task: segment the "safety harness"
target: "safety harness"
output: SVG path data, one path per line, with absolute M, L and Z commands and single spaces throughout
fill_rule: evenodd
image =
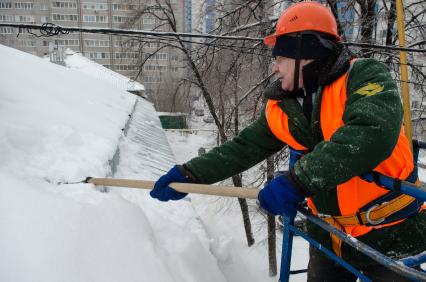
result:
M 310 205 L 312 212 L 325 221 L 340 230 L 345 232 L 345 227 L 366 226 L 368 227 L 379 228 L 397 224 L 412 216 L 418 214 L 421 210 L 426 209 L 426 205 L 415 198 L 400 192 L 401 183 L 401 179 L 392 178 L 374 171 L 372 171 L 359 176 L 364 180 L 368 182 L 373 182 L 377 185 L 392 191 L 360 208 L 356 214 L 335 216 L 317 212 L 311 203 Z M 426 143 L 420 142 L 414 139 L 413 144 L 414 169 L 406 181 L 414 183 L 418 180 L 418 156 L 420 148 L 426 148 Z M 297 150 L 290 148 L 289 166 L 291 170 L 296 162 L 308 152 L 307 150 Z M 342 241 L 336 236 L 330 233 L 333 251 L 340 257 L 342 257 Z
M 419 145 L 416 141 L 414 147 L 417 151 L 413 155 L 402 127 L 397 142 L 390 156 L 384 160 L 372 171 L 363 175 L 356 176 L 343 183 L 337 185 L 336 190 L 340 214 L 331 215 L 320 213 L 313 202 L 312 198 L 308 198 L 308 205 L 313 214 L 320 217 L 337 228 L 354 237 L 362 236 L 374 229 L 395 225 L 416 214 L 421 210 L 423 203 L 410 196 L 401 193 L 398 188 L 402 180 L 414 183 L 417 179 L 417 160 Z M 351 60 L 350 68 L 322 89 L 320 116 L 320 125 L 324 141 L 329 141 L 338 128 L 344 125 L 343 118 L 347 96 L 347 80 L 355 60 Z M 289 119 L 283 101 L 268 100 L 265 112 L 268 125 L 274 135 L 290 147 L 290 170 L 299 159 L 309 152 L 308 148 L 298 142 L 293 136 L 289 126 Z M 341 257 L 341 241 L 335 236 L 331 235 L 333 251 Z M 395 191 L 389 191 L 389 187 L 396 187 Z M 297 122 L 297 119 L 292 119 L 291 122 Z

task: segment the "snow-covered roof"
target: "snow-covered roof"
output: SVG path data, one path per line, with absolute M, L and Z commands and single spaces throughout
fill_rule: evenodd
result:
M 175 112 L 157 112 L 157 115 L 160 116 L 188 116 L 188 114 L 187 113 Z
M 65 65 L 70 68 L 83 72 L 91 76 L 107 81 L 112 84 L 116 87 L 123 90 L 130 91 L 141 91 L 145 90 L 145 86 L 140 83 L 130 79 L 125 76 L 111 70 L 93 61 L 70 49 L 65 50 Z
M 103 177 L 111 175 L 110 161 L 117 155 L 117 147 L 121 143 L 119 159 L 125 163 L 119 167 L 118 172 L 121 177 L 155 180 L 175 163 L 152 104 L 145 100 L 78 71 L 54 64 L 30 54 L 0 45 L 0 61 L 3 67 L 0 74 L 0 151 L 1 155 L 0 172 L 0 252 L 5 259 L 0 260 L 0 281 L 42 281 L 47 282 L 98 281 L 109 282 L 124 281 L 128 282 L 145 281 L 198 281 L 215 282 L 226 281 L 209 249 L 209 239 L 190 201 L 184 200 L 171 203 L 164 203 L 150 198 L 147 190 L 115 188 L 108 193 L 101 193 L 93 185 L 80 182 L 88 176 Z M 129 116 L 135 108 L 139 110 L 137 115 L 133 114 L 130 119 L 139 125 L 124 135 L 122 129 L 126 128 Z M 74 184 L 67 184 L 63 182 L 78 182 Z

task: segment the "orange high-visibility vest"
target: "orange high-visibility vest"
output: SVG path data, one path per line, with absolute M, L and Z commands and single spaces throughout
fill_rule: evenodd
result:
M 322 95 L 320 117 L 320 123 L 325 142 L 329 140 L 337 129 L 344 125 L 342 118 L 345 108 L 347 96 L 346 84 L 349 73 L 348 72 L 324 88 Z M 357 213 L 361 207 L 390 192 L 389 190 L 380 187 L 373 183 L 367 182 L 356 176 L 348 181 L 337 186 L 337 196 L 339 208 L 341 215 L 352 215 Z M 414 167 L 413 159 L 408 140 L 404 134 L 402 126 L 401 131 L 396 145 L 390 157 L 380 163 L 374 170 L 385 175 L 403 180 L 407 179 Z M 266 107 L 266 116 L 268 125 L 275 136 L 292 148 L 298 150 L 307 150 L 307 148 L 297 142 L 290 132 L 288 124 L 288 117 L 279 106 L 277 100 L 269 100 Z M 403 220 L 376 226 L 367 226 L 363 225 L 344 227 L 346 233 L 356 237 L 367 233 L 373 229 L 397 224 Z M 318 213 L 312 200 L 308 198 L 308 205 L 315 215 Z

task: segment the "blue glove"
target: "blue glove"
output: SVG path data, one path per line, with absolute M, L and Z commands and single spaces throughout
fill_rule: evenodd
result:
M 288 172 L 283 175 L 281 175 L 275 178 L 267 184 L 265 186 L 259 193 L 258 196 L 259 203 L 261 208 L 267 211 L 272 214 L 277 215 L 285 215 L 289 217 L 294 218 L 297 212 L 298 204 L 303 201 L 305 197 L 301 193 L 295 186 L 296 186 L 295 182 L 291 178 Z
M 185 197 L 188 194 L 186 193 L 179 192 L 168 186 L 171 182 L 189 183 L 189 179 L 182 174 L 177 165 L 176 165 L 164 175 L 159 178 L 154 185 L 153 191 L 152 189 L 150 193 L 152 198 L 155 198 L 161 201 L 179 200 Z

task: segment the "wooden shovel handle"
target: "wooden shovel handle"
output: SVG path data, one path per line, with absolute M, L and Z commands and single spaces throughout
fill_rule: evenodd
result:
M 222 186 L 199 184 L 177 183 L 172 183 L 168 185 L 177 191 L 185 193 L 190 193 L 221 196 L 230 197 L 246 198 L 249 199 L 257 199 L 258 193 L 258 189 L 254 188 L 245 188 L 229 186 Z M 91 183 L 95 185 L 122 187 L 144 189 L 153 189 L 155 181 L 136 180 L 126 179 L 100 178 L 88 178 L 86 183 Z

